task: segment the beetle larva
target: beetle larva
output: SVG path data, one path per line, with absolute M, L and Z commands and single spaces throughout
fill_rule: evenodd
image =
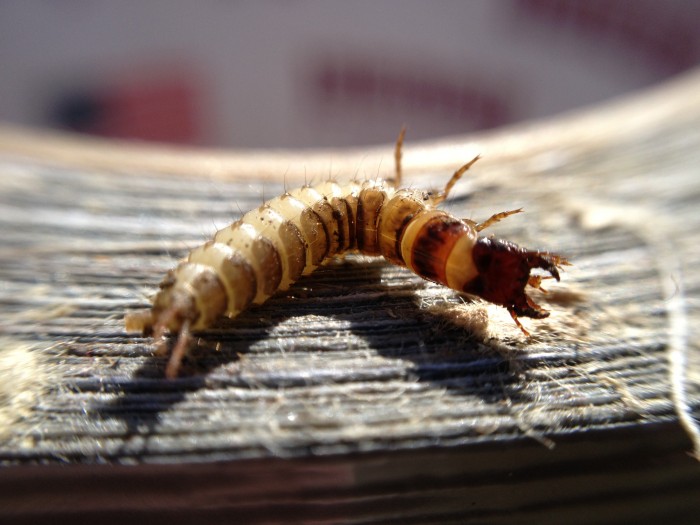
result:
M 551 253 L 527 250 L 507 241 L 477 235 L 481 230 L 522 209 L 497 213 L 480 223 L 454 217 L 436 207 L 445 200 L 454 185 L 479 157 L 473 159 L 456 171 L 440 193 L 401 188 L 401 151 L 404 133 L 402 129 L 395 148 L 396 171 L 394 180 L 368 181 L 343 185 L 332 182 L 299 188 L 269 201 L 215 234 L 214 238 L 191 252 L 188 257 L 166 275 L 151 309 L 127 314 L 125 319 L 127 331 L 152 332 L 161 352 L 166 351 L 165 332 L 178 333 L 166 370 L 166 377 L 175 377 L 188 348 L 192 332 L 208 329 L 222 314 L 233 318 L 252 304 L 261 304 L 277 291 L 287 290 L 300 276 L 311 273 L 328 258 L 350 251 L 375 256 L 381 255 L 391 262 L 408 268 L 424 278 L 505 307 L 521 330 L 529 336 L 517 317 L 545 318 L 550 314 L 526 295 L 525 286 L 540 288 L 542 278 L 559 278 L 558 268 L 569 263 L 564 258 Z M 548 272 L 549 276 L 529 275 L 534 267 Z

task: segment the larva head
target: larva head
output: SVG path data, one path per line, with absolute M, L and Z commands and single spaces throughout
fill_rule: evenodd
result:
M 532 251 L 522 248 L 513 243 L 493 238 L 479 238 L 473 247 L 472 256 L 478 275 L 466 284 L 463 291 L 507 308 L 516 320 L 520 316 L 542 319 L 548 316 L 549 312 L 541 308 L 526 294 L 525 287 L 529 284 L 538 288 L 540 278 L 530 275 L 531 269 L 538 268 L 549 273 L 555 279 L 560 280 L 558 268 L 569 263 L 563 257 L 544 252 Z

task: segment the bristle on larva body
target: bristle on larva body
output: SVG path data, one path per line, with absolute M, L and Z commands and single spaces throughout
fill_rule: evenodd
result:
M 370 181 L 340 185 L 329 181 L 313 187 L 306 186 L 286 193 L 245 214 L 240 220 L 217 232 L 212 240 L 193 250 L 185 260 L 167 274 L 150 310 L 130 313 L 126 317 L 127 331 L 153 332 L 161 353 L 168 349 L 163 337 L 168 332 L 179 335 L 165 372 L 168 377 L 175 377 L 189 345 L 190 333 L 207 329 L 221 316 L 235 317 L 251 305 L 262 303 L 275 293 L 287 289 L 302 276 L 312 272 L 327 259 L 349 251 L 384 257 L 391 262 L 408 268 L 422 277 L 463 293 L 475 295 L 506 308 L 523 332 L 528 335 L 517 317 L 543 318 L 549 315 L 525 294 L 527 284 L 539 289 L 542 276 L 530 276 L 531 269 L 540 268 L 559 280 L 558 268 L 569 263 L 564 258 L 550 253 L 526 250 L 506 241 L 478 236 L 481 230 L 521 209 L 499 213 L 480 224 L 457 218 L 437 208 L 457 181 L 478 157 L 456 171 L 441 193 L 397 188 L 401 180 L 400 160 L 403 130 L 396 144 L 396 175 L 393 181 Z

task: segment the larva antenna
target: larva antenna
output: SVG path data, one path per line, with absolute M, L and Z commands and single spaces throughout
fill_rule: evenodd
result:
M 436 194 L 433 200 L 433 204 L 436 206 L 445 201 L 448 197 L 452 189 L 466 171 L 476 162 L 481 158 L 480 155 L 476 155 L 473 159 L 468 162 L 455 171 L 451 178 L 450 178 L 442 191 Z
M 482 222 L 474 223 L 474 227 L 477 232 L 480 232 L 498 222 L 512 215 L 524 212 L 523 208 L 516 209 L 498 213 L 491 215 L 489 218 Z

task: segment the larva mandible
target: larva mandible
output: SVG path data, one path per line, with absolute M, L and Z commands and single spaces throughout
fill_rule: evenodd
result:
M 508 241 L 478 235 L 483 229 L 523 209 L 497 213 L 481 223 L 455 217 L 436 207 L 445 200 L 460 177 L 478 160 L 479 155 L 457 170 L 440 193 L 400 188 L 402 147 L 405 129 L 395 143 L 395 179 L 341 185 L 330 181 L 312 187 L 307 185 L 270 200 L 215 234 L 214 238 L 191 252 L 188 257 L 166 275 L 154 300 L 152 309 L 129 313 L 125 318 L 126 331 L 152 332 L 160 354 L 167 351 L 165 332 L 177 333 L 178 337 L 166 368 L 166 377 L 176 377 L 190 343 L 191 333 L 208 328 L 221 316 L 235 317 L 250 305 L 262 303 L 275 293 L 289 288 L 299 277 L 310 273 L 328 258 L 350 251 L 374 256 L 381 255 L 392 263 L 404 266 L 426 279 L 505 307 L 521 330 L 529 335 L 517 317 L 544 318 L 550 314 L 534 302 L 525 291 L 527 285 L 541 289 L 542 278 L 559 278 L 558 268 L 569 263 L 562 257 L 548 252 L 530 251 Z M 549 276 L 529 275 L 534 267 L 548 272 Z

